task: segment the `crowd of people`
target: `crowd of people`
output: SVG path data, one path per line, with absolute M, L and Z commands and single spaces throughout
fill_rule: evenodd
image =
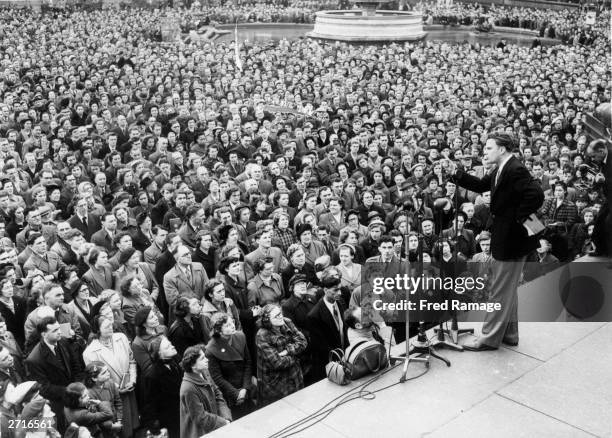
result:
M 335 10 L 348 7 L 346 2 L 334 0 L 319 1 L 307 0 L 286 2 L 258 2 L 235 5 L 230 3 L 226 5 L 201 7 L 193 4 L 189 9 L 182 9 L 182 23 L 190 23 L 189 30 L 197 28 L 202 25 L 214 24 L 253 23 L 314 23 L 316 12 L 322 10 Z
M 488 138 L 502 134 L 512 137 L 514 152 L 544 189 L 547 198 L 538 214 L 547 227 L 531 260 L 542 269 L 586 255 L 606 253 L 600 222 L 607 209 L 608 141 L 589 137 L 583 117 L 610 99 L 609 34 L 600 16 L 592 44 L 529 47 L 507 44 L 491 46 L 436 41 L 368 46 L 329 43 L 306 39 L 241 45 L 238 66 L 232 43 L 159 43 L 159 22 L 169 10 L 112 10 L 41 13 L 3 8 L 0 12 L 0 424 L 2 437 L 40 436 L 125 437 L 166 434 L 171 438 L 199 437 L 324 377 L 330 351 L 364 339 L 387 339 L 389 328 L 383 321 L 367 325 L 361 318 L 360 286 L 363 263 L 421 259 L 442 264 L 453 258 L 485 265 L 491 260 L 490 191 L 479 194 L 458 187 L 448 173 L 452 161 L 468 173 L 479 177 L 492 170 L 481 153 Z M 400 325 L 394 330 L 396 343 L 407 338 Z M 525 272 L 526 281 L 543 272 Z
M 609 26 L 609 11 L 603 11 L 596 26 L 586 24 L 584 12 L 576 8 L 569 8 L 557 10 L 520 7 L 510 7 L 494 5 L 487 6 L 477 3 L 453 3 L 450 7 L 436 2 L 420 2 L 416 7 L 423 11 L 424 21 L 431 24 L 474 26 L 478 29 L 490 31 L 497 27 L 506 27 L 537 31 L 540 37 L 558 39 L 565 43 L 591 45 L 597 37 L 602 35 Z

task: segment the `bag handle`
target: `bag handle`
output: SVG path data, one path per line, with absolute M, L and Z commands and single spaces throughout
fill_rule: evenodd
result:
M 386 357 L 386 351 L 385 347 L 381 345 L 381 348 L 379 348 L 378 359 L 378 364 L 377 364 L 375 369 L 373 369 L 373 368 L 370 363 L 369 363 L 366 355 L 363 356 L 363 358 L 371 372 L 375 373 L 381 370 L 382 368 L 383 361 Z
M 346 351 L 345 354 L 346 359 L 349 359 L 351 355 L 357 347 L 368 342 L 367 340 L 363 340 L 357 343 L 352 346 L 350 346 L 350 350 Z
M 343 357 L 342 354 L 342 350 L 338 348 L 338 349 L 331 350 L 328 357 L 330 363 L 331 362 L 337 362 L 344 363 Z

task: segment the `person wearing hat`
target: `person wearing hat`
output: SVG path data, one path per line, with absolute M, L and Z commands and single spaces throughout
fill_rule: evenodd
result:
M 119 266 L 114 272 L 114 281 L 115 289 L 119 289 L 118 288 L 124 278 L 134 276 L 139 280 L 142 287 L 148 291 L 152 295 L 153 300 L 157 300 L 159 289 L 155 276 L 149 264 L 141 261 L 141 253 L 132 247 L 129 247 L 119 253 L 118 261 Z
M 415 186 L 421 189 L 424 189 L 426 185 L 426 179 L 424 175 L 425 171 L 425 165 L 421 163 L 417 163 L 412 166 L 411 170 L 412 176 L 407 179 L 416 185 Z
M 314 378 L 318 380 L 325 377 L 325 367 L 329 360 L 329 355 L 332 350 L 339 348 L 343 350 L 348 345 L 346 331 L 342 318 L 343 313 L 346 309 L 346 305 L 342 299 L 341 286 L 341 281 L 339 276 L 328 273 L 321 278 L 321 283 L 324 295 L 313 307 L 307 316 L 307 325 L 310 329 L 310 345 L 312 345 L 312 350 L 313 368 L 312 373 Z
M 313 238 L 313 227 L 308 223 L 304 223 L 297 226 L 296 233 L 297 238 L 305 254 L 306 262 L 314 266 L 316 259 L 323 255 L 327 254 L 325 247 L 321 242 Z
M 379 253 L 378 249 L 379 245 L 379 241 L 386 229 L 385 224 L 378 216 L 373 216 L 372 219 L 368 225 L 368 237 L 360 241 L 360 244 L 364 251 L 364 256 L 368 259 L 372 257 L 377 256 Z
M 283 315 L 291 320 L 295 325 L 304 335 L 308 342 L 307 350 L 299 357 L 304 377 L 305 384 L 308 385 L 317 381 L 313 378 L 312 367 L 312 353 L 311 341 L 308 323 L 308 315 L 318 301 L 317 288 L 312 287 L 307 276 L 302 274 L 295 274 L 289 282 L 289 289 L 290 297 L 282 303 L 282 307 Z
M 88 285 L 80 280 L 76 280 L 70 287 L 70 291 L 72 299 L 66 306 L 75 314 L 78 319 L 84 339 L 88 339 L 91 332 L 92 309 L 98 300 L 90 294 L 90 291 Z

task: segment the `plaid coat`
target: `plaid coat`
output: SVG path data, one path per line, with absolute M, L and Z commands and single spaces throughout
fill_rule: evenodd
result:
M 277 247 L 281 249 L 284 255 L 288 249 L 291 244 L 298 242 L 294 231 L 289 228 L 282 230 L 276 226 L 273 231 L 272 240 L 272 245 Z
M 265 405 L 271 403 L 302 388 L 303 384 L 303 375 L 298 356 L 307 348 L 307 341 L 304 335 L 298 330 L 290 319 L 285 318 L 285 326 L 269 330 L 265 328 L 260 328 L 256 335 L 257 357 L 257 374 L 260 400 Z M 287 349 L 288 354 L 282 357 L 278 354 Z
M 572 225 L 577 222 L 578 214 L 575 204 L 565 199 L 557 209 L 555 198 L 550 198 L 546 199 L 540 211 L 541 215 L 546 223 L 563 222 L 566 228 L 571 228 Z

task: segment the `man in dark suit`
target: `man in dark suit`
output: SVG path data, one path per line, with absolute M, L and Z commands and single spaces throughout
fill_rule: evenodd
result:
M 603 186 L 605 200 L 594 222 L 595 225 L 592 238 L 595 246 L 595 255 L 611 255 L 612 253 L 612 222 L 612 212 L 610 209 L 610 203 L 612 199 L 612 144 L 608 141 L 600 139 L 590 143 L 587 148 L 587 156 L 601 167 L 601 173 L 597 175 L 594 182 Z
M 497 349 L 502 342 L 509 345 L 518 345 L 517 296 L 517 289 L 521 274 L 527 255 L 539 246 L 537 237 L 528 235 L 528 230 L 522 225 L 528 216 L 538 210 L 544 201 L 544 194 L 539 183 L 533 180 L 529 172 L 524 166 L 511 152 L 515 148 L 513 138 L 506 134 L 497 134 L 489 136 L 484 149 L 484 160 L 496 164 L 497 168 L 491 173 L 479 178 L 457 169 L 455 163 L 449 162 L 449 171 L 454 181 L 460 186 L 480 194 L 491 189 L 491 212 L 493 220 L 491 246 L 493 259 L 490 298 L 491 302 L 501 304 L 501 310 L 486 314 L 481 336 L 465 344 L 464 348 L 471 351 Z
M 322 278 L 321 282 L 324 291 L 324 295 L 317 303 L 307 315 L 307 326 L 310 333 L 310 339 L 312 347 L 313 368 L 312 371 L 313 379 L 316 381 L 325 377 L 325 366 L 329 360 L 329 352 L 337 348 L 345 349 L 348 344 L 346 332 L 346 328 L 343 323 L 342 316 L 347 307 L 341 300 L 340 277 L 329 275 Z
M 165 245 L 165 249 L 161 254 L 155 264 L 155 277 L 159 287 L 159 294 L 156 303 L 160 311 L 163 315 L 166 321 L 168 321 L 169 306 L 166 300 L 164 288 L 164 275 L 177 264 L 172 252 L 182 243 L 181 237 L 175 233 L 170 233 L 166 235 Z
M 50 406 L 56 415 L 58 429 L 62 434 L 67 426 L 64 415 L 64 398 L 67 386 L 71 383 L 82 380 L 83 376 L 82 369 L 78 359 L 62 339 L 62 333 L 58 322 L 52 315 L 41 319 L 37 326 L 37 331 L 42 338 L 29 355 L 25 362 L 29 380 L 34 380 L 41 384 L 41 395 L 50 401 Z
M 114 242 L 114 238 L 116 234 L 117 222 L 116 218 L 113 213 L 107 212 L 102 218 L 102 228 L 91 236 L 91 242 L 102 248 L 105 248 L 110 258 L 117 252 L 117 248 Z
M 87 242 L 90 241 L 93 234 L 101 229 L 101 223 L 99 218 L 95 215 L 88 212 L 88 203 L 85 198 L 81 198 L 76 202 L 75 209 L 75 213 L 68 221 L 71 227 L 80 230 L 83 234 Z

